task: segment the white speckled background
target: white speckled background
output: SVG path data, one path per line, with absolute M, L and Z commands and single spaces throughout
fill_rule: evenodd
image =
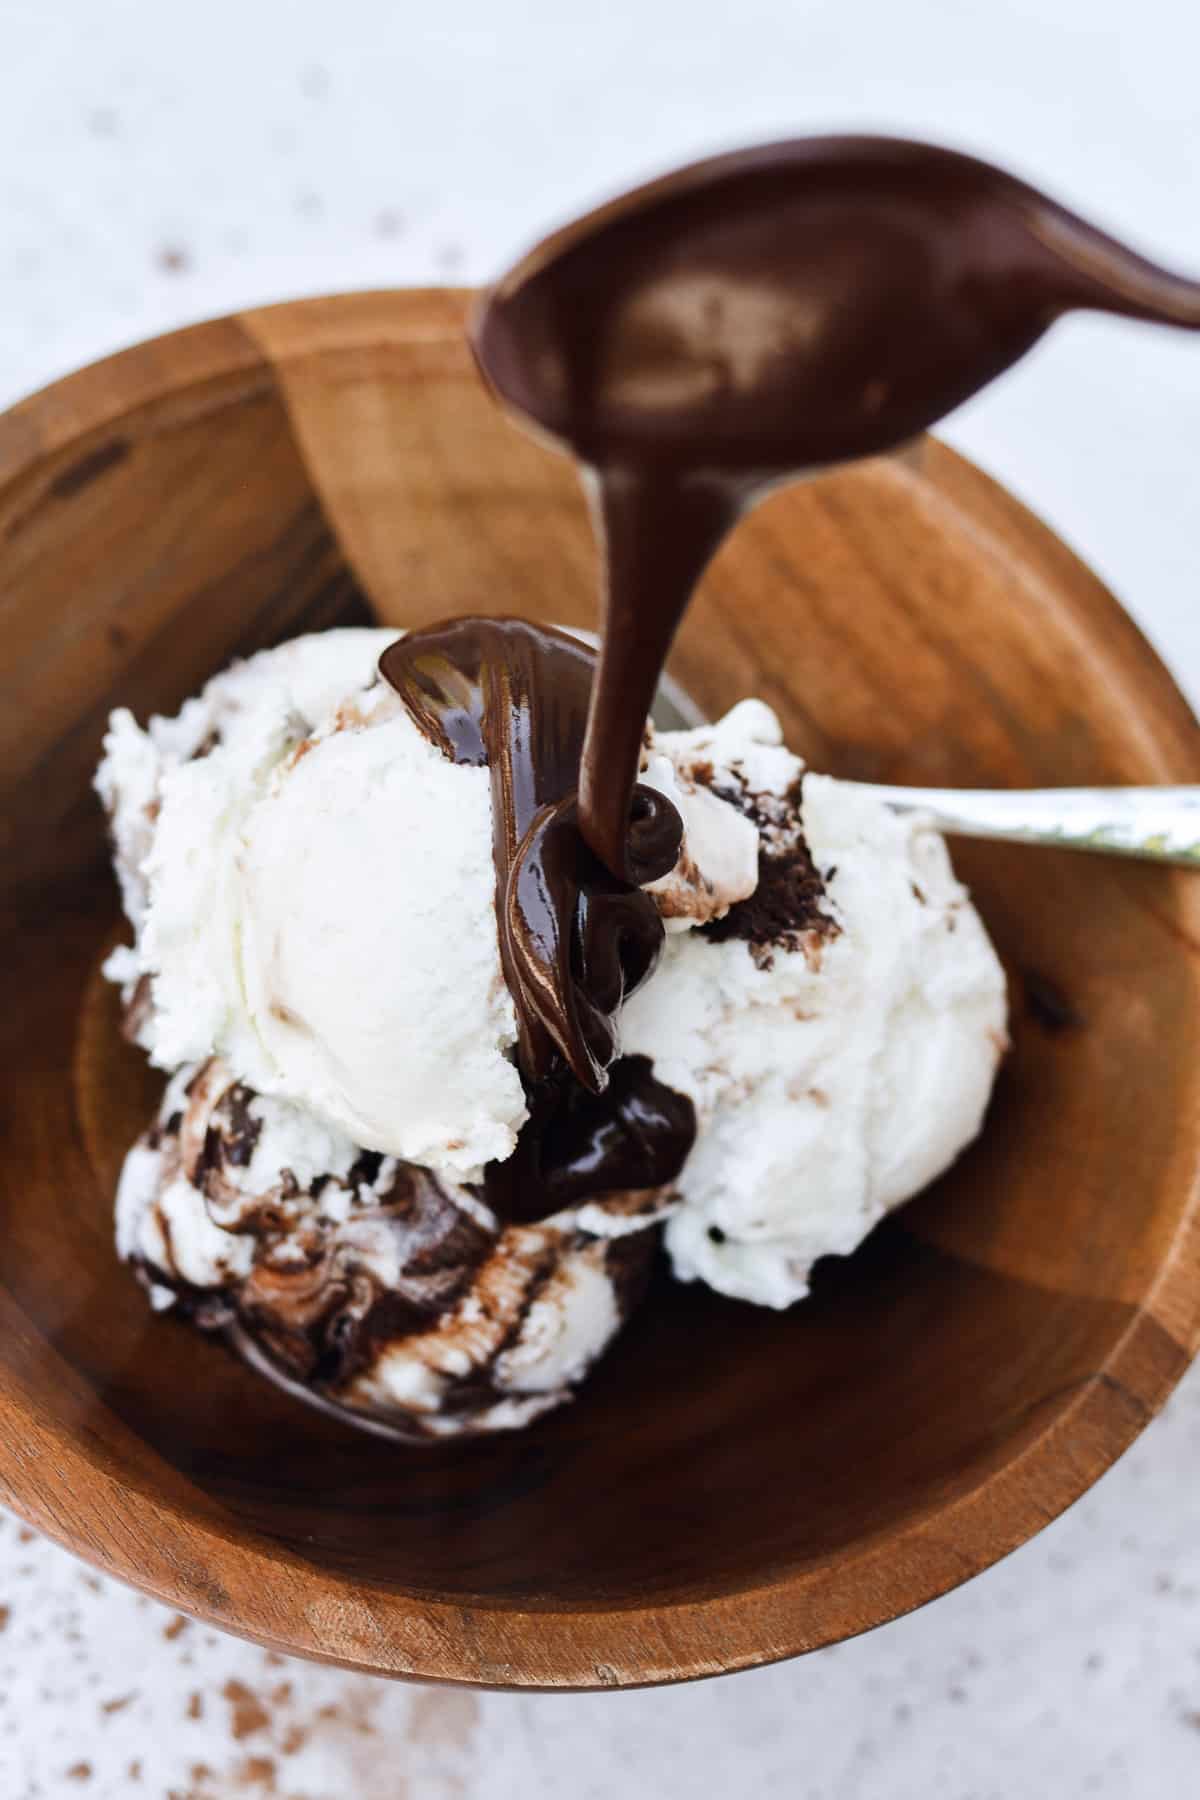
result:
M 0 404 L 119 345 L 234 306 L 338 288 L 485 277 L 557 217 L 647 171 L 709 148 L 797 130 L 855 125 L 936 135 L 1004 161 L 1166 258 L 1200 270 L 1200 16 L 1192 0 L 777 0 L 615 0 L 586 10 L 560 0 L 454 0 L 420 11 L 401 0 L 215 0 L 190 8 L 141 0 L 0 0 Z M 1186 1800 L 1200 1790 L 1200 1371 L 1123 1462 L 1065 1518 L 994 1571 L 918 1615 L 804 1662 L 688 1689 L 611 1696 L 523 1698 L 397 1687 L 267 1656 L 101 1581 L 52 1547 L 0 1518 L 0 1800 L 514 1800 L 561 1792 L 576 1800 L 687 1800 L 698 1791 L 757 1800 L 1009 1800 L 1016 1795 Z M 1200 610 L 1196 596 L 1200 341 L 1099 320 L 1064 325 L 1025 365 L 953 421 L 947 435 L 1034 503 L 1106 576 L 1197 698 L 1200 694 Z

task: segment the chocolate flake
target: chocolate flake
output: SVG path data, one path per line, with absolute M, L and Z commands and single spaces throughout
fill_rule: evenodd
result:
M 758 884 L 753 894 L 732 906 L 726 915 L 699 928 L 712 941 L 721 942 L 738 939 L 746 942 L 760 967 L 771 967 L 771 950 L 801 950 L 807 938 L 831 939 L 841 932 L 836 920 L 824 910 L 825 885 L 802 838 L 787 849 L 773 852 L 765 845 L 760 847 Z

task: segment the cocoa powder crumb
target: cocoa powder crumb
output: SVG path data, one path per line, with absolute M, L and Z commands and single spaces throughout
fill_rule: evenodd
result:
M 232 1710 L 231 1729 L 234 1739 L 239 1741 L 270 1726 L 270 1715 L 255 1692 L 239 1680 L 230 1679 L 221 1690 Z
M 275 1780 L 277 1765 L 273 1759 L 265 1756 L 255 1756 L 244 1759 L 234 1770 L 234 1777 L 242 1786 L 263 1785 L 272 1794 L 275 1790 Z

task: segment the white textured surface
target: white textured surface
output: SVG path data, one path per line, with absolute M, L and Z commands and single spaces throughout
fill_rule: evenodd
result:
M 484 277 L 551 219 L 657 165 L 748 137 L 845 124 L 926 132 L 1000 158 L 1164 256 L 1200 268 L 1200 136 L 1196 90 L 1200 18 L 1183 0 L 994 0 L 951 7 L 942 0 L 743 0 L 617 0 L 601 8 L 472 0 L 422 13 L 384 0 L 212 0 L 197 10 L 133 0 L 0 0 L 0 403 L 125 342 L 242 304 L 349 286 Z M 696 1792 L 795 1800 L 1011 1800 L 1015 1794 L 1181 1800 L 1200 1789 L 1200 1370 L 1114 1473 L 1039 1539 L 956 1595 L 854 1644 L 774 1670 L 678 1692 L 537 1699 L 406 1690 L 296 1664 L 269 1667 L 256 1649 L 172 1621 L 169 1614 L 94 1578 L 51 1546 L 0 1533 L 0 1794 L 7 1800 L 236 1800 L 385 1800 L 520 1800 L 561 1791 L 576 1800 L 690 1800 Z M 1200 342 L 1105 321 L 1071 321 L 947 432 L 1042 511 L 1098 565 L 1197 696 L 1200 692 L 1200 607 L 1196 607 L 1196 442 L 1200 429 Z M 268 1695 L 269 1725 L 223 1688 L 235 1681 Z

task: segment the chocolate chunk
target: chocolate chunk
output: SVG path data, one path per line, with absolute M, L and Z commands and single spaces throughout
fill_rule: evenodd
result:
M 732 906 L 726 915 L 699 928 L 708 939 L 718 942 L 740 939 L 748 943 L 762 966 L 768 966 L 771 949 L 797 950 L 812 936 L 830 940 L 841 932 L 836 920 L 824 910 L 825 885 L 802 838 L 788 849 L 772 852 L 765 845 L 760 848 L 758 884 L 753 894 Z

